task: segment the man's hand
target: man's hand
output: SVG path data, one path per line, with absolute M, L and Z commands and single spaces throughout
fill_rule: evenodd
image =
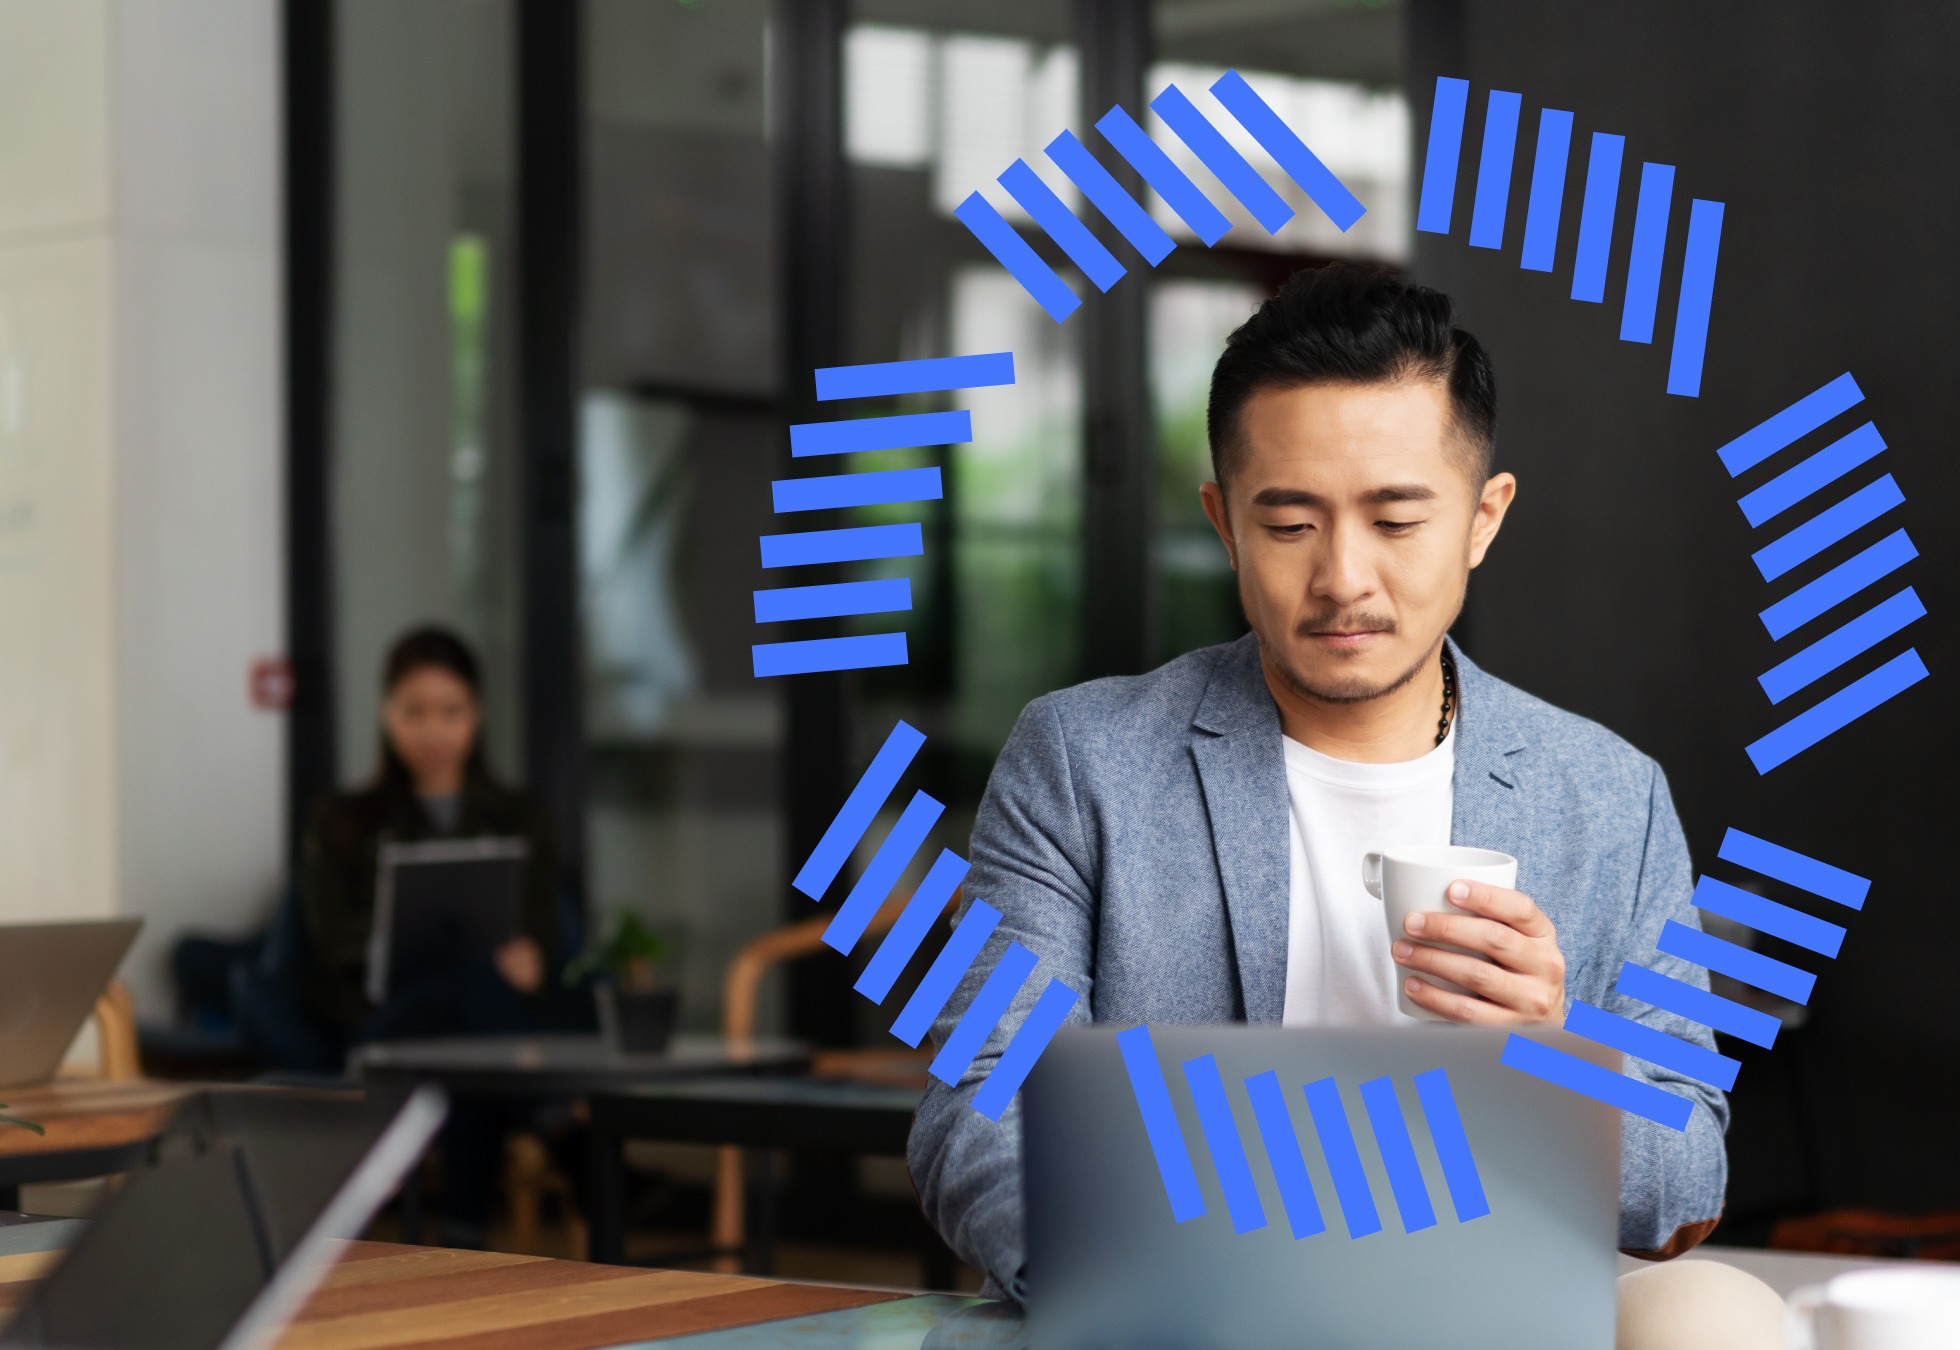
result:
M 1401 940 L 1393 944 L 1393 959 L 1408 970 L 1439 977 L 1472 992 L 1473 997 L 1447 990 L 1425 979 L 1408 978 L 1404 986 L 1411 1001 L 1454 1022 L 1489 1024 L 1555 1022 L 1562 1015 L 1565 967 L 1553 924 L 1530 897 L 1517 891 L 1476 882 L 1456 881 L 1448 889 L 1449 902 L 1470 913 L 1412 913 L 1405 919 L 1405 932 L 1421 941 L 1446 943 L 1488 957 L 1490 961 Z
M 519 992 L 528 995 L 536 994 L 543 983 L 544 967 L 542 952 L 534 940 L 527 936 L 512 939 L 496 949 L 492 956 L 495 967 L 506 981 Z

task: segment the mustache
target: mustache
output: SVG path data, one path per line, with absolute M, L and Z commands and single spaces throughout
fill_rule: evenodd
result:
M 1396 628 L 1395 621 L 1388 616 L 1361 611 L 1344 615 L 1338 610 L 1330 610 L 1322 613 L 1308 616 L 1296 626 L 1295 635 L 1302 638 L 1325 632 L 1357 633 L 1368 632 L 1393 633 Z

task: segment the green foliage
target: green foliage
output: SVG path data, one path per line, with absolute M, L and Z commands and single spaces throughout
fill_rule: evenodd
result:
M 27 1129 L 39 1135 L 45 1135 L 45 1128 L 40 1124 L 10 1115 L 0 1114 L 0 1124 L 12 1125 Z M 0 1110 L 4 1109 L 6 1103 L 0 1103 Z
M 567 966 L 563 979 L 570 986 L 593 974 L 607 974 L 625 988 L 638 989 L 650 988 L 658 983 L 658 967 L 668 954 L 670 944 L 667 938 L 649 926 L 636 911 L 623 906 L 616 910 L 609 935 L 591 945 Z

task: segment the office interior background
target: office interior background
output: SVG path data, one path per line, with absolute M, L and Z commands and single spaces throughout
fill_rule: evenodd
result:
M 1940 520 L 1955 503 L 1953 331 L 1960 281 L 1946 233 L 1960 206 L 1960 97 L 1946 69 L 1960 17 L 1945 7 L 1429 0 L 8 0 L 0 4 L 0 917 L 141 914 L 148 922 L 126 972 L 149 1023 L 178 1018 L 168 953 L 186 933 L 247 934 L 272 914 L 312 802 L 375 771 L 379 660 L 396 632 L 431 619 L 465 632 L 486 657 L 491 760 L 548 802 L 565 844 L 566 881 L 593 922 L 630 908 L 671 939 L 686 1027 L 718 1026 L 723 966 L 742 944 L 811 910 L 786 884 L 896 715 L 928 734 L 921 786 L 950 806 L 944 843 L 961 849 L 993 756 L 1027 699 L 1082 678 L 1135 671 L 1243 631 L 1228 566 L 1198 507 L 1207 374 L 1227 333 L 1293 269 L 1334 257 L 1379 260 L 1450 291 L 1494 355 L 1502 389 L 1499 458 L 1523 487 L 1457 631 L 1471 655 L 1499 676 L 1615 729 L 1664 765 L 1699 862 L 1733 825 L 1870 875 L 1873 894 L 1814 999 L 1770 1054 L 1739 1045 L 1726 1239 L 1761 1242 L 1778 1219 L 1854 1204 L 1907 1213 L 1960 1207 L 1952 810 L 1954 595 Z M 1773 663 L 1749 538 L 1714 448 L 1847 368 L 1856 373 L 1908 490 L 1929 682 L 1761 778 L 1740 750 L 1775 721 L 1753 678 Z M 1228 66 L 1244 71 L 1371 209 L 1345 236 L 1310 209 L 1276 235 L 1241 229 L 1208 251 L 1159 210 L 1182 248 L 1057 327 L 950 216 L 963 195 L 1113 101 L 1137 111 L 1169 80 L 1197 88 Z M 1728 203 L 1703 396 L 1664 396 L 1666 349 L 1620 343 L 1613 316 L 1566 300 L 1562 280 L 1413 228 L 1414 159 L 1439 73 L 1506 90 L 1628 137 L 1628 154 L 1680 165 L 1679 191 Z M 909 665 L 861 674 L 752 678 L 750 596 L 789 423 L 814 417 L 811 367 L 1012 348 L 1018 384 L 968 393 L 976 440 L 915 455 L 947 472 L 914 567 Z M 764 991 L 766 1028 L 836 1046 L 884 1039 L 841 959 L 804 961 Z

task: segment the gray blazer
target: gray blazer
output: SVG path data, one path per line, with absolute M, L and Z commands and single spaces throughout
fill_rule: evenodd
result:
M 914 1121 L 907 1161 L 927 1216 L 960 1257 L 989 1273 L 991 1287 L 1018 1295 L 1023 1261 L 1019 1099 L 994 1123 L 970 1108 L 970 1099 L 1051 975 L 1083 992 L 1071 1023 L 1277 1023 L 1283 1014 L 1289 911 L 1289 806 L 1278 712 L 1261 672 L 1255 636 L 1190 653 L 1146 675 L 1099 680 L 1039 697 L 1027 706 L 997 760 L 974 827 L 963 904 L 984 897 L 1003 920 L 933 1029 L 942 1043 L 1010 938 L 1040 956 L 1040 966 L 957 1088 L 932 1082 Z M 1518 857 L 1520 886 L 1553 920 L 1567 964 L 1567 994 L 1708 1047 L 1710 1031 L 1612 992 L 1622 962 L 1633 961 L 1706 989 L 1706 971 L 1654 950 L 1664 920 L 1696 924 L 1688 850 L 1660 768 L 1600 725 L 1548 705 L 1483 672 L 1453 647 L 1460 681 L 1451 839 Z M 1722 1092 L 1630 1058 L 1627 1071 L 1695 1099 L 1687 1132 L 1624 1116 L 1620 1244 L 1627 1249 L 1665 1249 L 1679 1228 L 1711 1224 L 1724 1203 L 1726 1102 Z

